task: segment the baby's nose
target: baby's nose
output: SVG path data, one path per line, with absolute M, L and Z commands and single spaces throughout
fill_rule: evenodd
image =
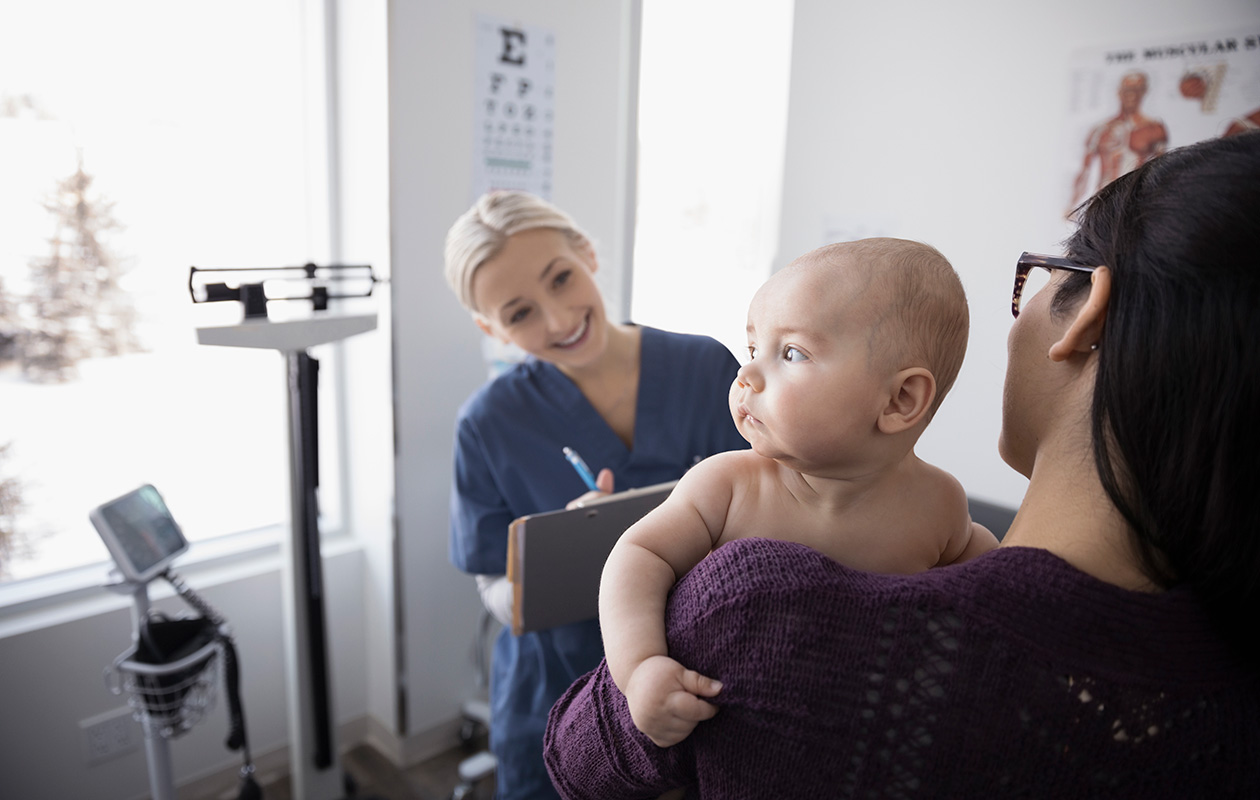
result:
M 739 367 L 735 381 L 740 388 L 748 388 L 754 391 L 759 391 L 760 385 L 759 375 L 751 363 Z

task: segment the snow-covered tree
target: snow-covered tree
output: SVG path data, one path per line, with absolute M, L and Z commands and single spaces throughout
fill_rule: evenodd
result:
M 98 355 L 112 356 L 139 349 L 135 333 L 136 312 L 130 298 L 120 286 L 122 271 L 119 260 L 105 246 L 106 233 L 120 227 L 113 217 L 113 203 L 91 192 L 93 177 L 84 171 L 81 159 L 76 173 L 59 182 L 57 190 L 44 205 L 56 222 L 49 244 L 48 256 L 30 261 L 30 291 L 26 299 L 25 329 L 19 346 L 23 371 L 29 377 L 41 380 L 65 380 L 80 359 Z

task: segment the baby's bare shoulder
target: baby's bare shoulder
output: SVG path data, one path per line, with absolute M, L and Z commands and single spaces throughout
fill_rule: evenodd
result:
M 761 456 L 750 450 L 740 450 L 717 453 L 706 458 L 691 468 L 683 477 L 682 482 L 693 484 L 719 482 L 729 483 L 734 488 L 758 478 L 769 467 L 775 466 L 774 462 Z
M 774 461 L 750 451 L 741 451 L 734 453 L 724 453 L 719 465 L 722 469 L 724 483 L 729 491 L 729 510 L 721 538 L 722 542 L 753 536 L 781 538 L 774 533 L 792 518 L 791 508 L 787 503 L 792 497 L 783 484 L 782 467 Z
M 951 474 L 937 467 L 925 464 L 920 493 L 923 502 L 919 507 L 929 527 L 924 532 L 937 541 L 940 553 L 937 565 L 948 564 L 968 560 L 997 546 L 998 542 L 988 529 L 973 523 L 965 490 L 959 481 Z
M 723 530 L 729 523 L 732 512 L 745 505 L 750 486 L 758 482 L 757 477 L 768 460 L 750 451 L 731 451 L 711 455 L 694 466 L 685 473 L 665 504 L 675 505 L 689 503 L 702 515 L 712 530 Z
M 967 500 L 965 491 L 961 483 L 954 475 L 939 467 L 923 461 L 918 461 L 918 469 L 909 477 L 917 490 L 928 494 L 934 502 L 951 502 L 965 507 Z
M 971 524 L 966 492 L 957 478 L 945 470 L 925 462 L 920 462 L 916 469 L 905 476 L 905 483 L 898 495 L 907 499 L 902 512 L 913 516 L 922 522 L 934 537 L 943 542 L 957 535 Z

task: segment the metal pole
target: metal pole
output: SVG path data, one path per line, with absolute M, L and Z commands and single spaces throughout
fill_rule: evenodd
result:
M 140 715 L 145 741 L 146 754 L 149 766 L 149 774 L 152 800 L 175 800 L 174 781 L 169 740 L 161 734 L 161 725 L 153 720 L 150 714 L 145 709 Z M 132 586 L 133 604 L 132 612 L 133 626 L 133 644 L 138 643 L 141 627 L 149 615 L 150 605 L 146 583 L 132 584 L 128 583 Z
M 310 466 L 311 443 L 307 431 L 305 407 L 309 400 L 303 395 L 314 389 L 309 355 L 303 350 L 285 351 L 290 464 L 290 533 L 282 547 L 286 562 L 284 594 L 287 659 L 294 679 L 288 686 L 290 759 L 294 796 L 312 800 L 327 800 L 341 796 L 341 776 L 334 763 L 335 748 L 332 724 L 326 646 L 324 638 L 322 561 L 320 553 Z

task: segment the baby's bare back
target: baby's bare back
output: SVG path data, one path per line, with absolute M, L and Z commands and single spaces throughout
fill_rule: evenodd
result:
M 953 559 L 946 554 L 964 547 L 971 525 L 964 489 L 951 475 L 912 456 L 882 476 L 863 480 L 841 481 L 803 475 L 750 452 L 731 466 L 736 467 L 729 510 L 718 545 L 737 538 L 756 537 L 771 538 L 804 544 L 851 568 L 884 573 L 914 573 Z

